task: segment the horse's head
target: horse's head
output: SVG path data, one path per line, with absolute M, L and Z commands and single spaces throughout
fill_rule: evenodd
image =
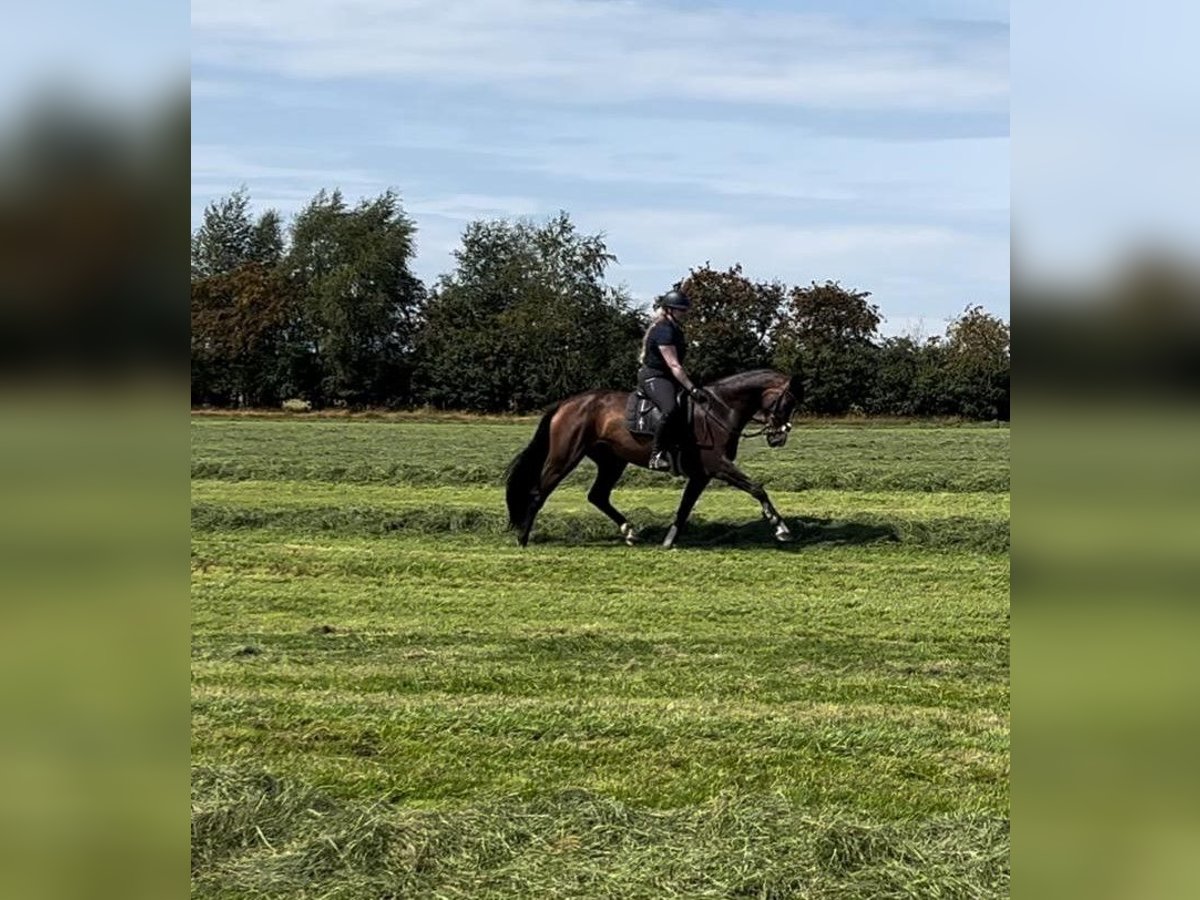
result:
M 797 374 L 789 378 L 781 377 L 778 382 L 763 392 L 763 411 L 766 420 L 764 428 L 764 433 L 769 447 L 778 448 L 785 445 L 791 428 L 791 419 L 803 396 L 803 381 L 801 375 Z

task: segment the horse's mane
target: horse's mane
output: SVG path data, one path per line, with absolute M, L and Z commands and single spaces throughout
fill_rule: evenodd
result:
M 733 390 L 737 390 L 747 387 L 758 386 L 772 376 L 787 378 L 784 374 L 775 370 L 764 368 L 760 368 L 727 376 L 711 383 L 710 388 L 725 388 Z

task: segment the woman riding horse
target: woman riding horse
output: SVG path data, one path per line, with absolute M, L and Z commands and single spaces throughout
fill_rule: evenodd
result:
M 558 402 L 546 411 L 530 444 L 514 458 L 507 471 L 506 496 L 510 525 L 517 530 L 519 543 L 526 546 L 536 516 L 554 489 L 586 455 L 597 464 L 597 477 L 588 495 L 589 501 L 618 524 L 621 534 L 630 545 L 636 541 L 636 530 L 610 502 L 611 491 L 629 463 L 649 467 L 651 446 L 628 430 L 625 413 L 629 392 L 593 389 Z M 662 545 L 671 548 L 701 493 L 714 477 L 752 495 L 760 503 L 763 515 L 774 527 L 777 540 L 790 540 L 790 532 L 762 486 L 749 478 L 734 464 L 743 429 L 753 420 L 760 419 L 769 447 L 781 447 L 787 442 L 791 416 L 801 397 L 801 378 L 769 370 L 757 370 L 718 380 L 708 386 L 709 403 L 697 407 L 691 439 L 682 442 L 679 465 L 688 479 L 675 518 Z
M 698 403 L 708 403 L 708 395 L 692 382 L 683 367 L 687 352 L 687 344 L 682 325 L 691 305 L 690 300 L 682 291 L 676 289 L 668 292 L 659 302 L 660 312 L 651 323 L 644 337 L 638 380 L 640 388 L 663 414 L 653 438 L 652 451 L 648 465 L 651 470 L 670 470 L 672 466 L 668 451 L 668 442 L 673 443 L 678 427 L 678 411 L 677 394 L 681 386 Z

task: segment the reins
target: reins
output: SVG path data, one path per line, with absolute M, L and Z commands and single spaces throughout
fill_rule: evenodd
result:
M 785 397 L 791 397 L 794 403 L 795 398 L 790 389 L 786 388 L 779 393 L 776 399 L 766 411 L 766 418 L 762 425 L 757 431 L 750 433 L 743 433 L 742 437 L 753 438 L 763 435 L 772 428 L 773 420 L 777 417 L 779 409 Z
M 744 431 L 740 432 L 740 438 L 752 439 L 766 434 L 773 427 L 773 421 L 777 415 L 785 396 L 794 397 L 790 389 L 784 388 L 766 411 L 766 420 L 758 430 L 750 433 Z M 708 409 L 708 404 L 701 404 L 693 401 L 693 408 L 699 406 L 707 419 L 711 422 L 715 420 L 723 427 L 726 433 L 732 435 L 735 429 L 714 415 L 713 411 Z M 707 395 L 719 403 L 730 412 L 734 410 L 722 399 L 710 390 Z
M 699 403 L 692 399 L 692 407 L 694 411 L 698 407 L 710 425 L 710 437 L 712 433 L 711 423 L 715 421 L 723 430 L 728 435 L 733 434 L 734 428 L 730 426 L 729 422 L 717 417 L 714 412 L 708 408 L 710 404 L 704 403 Z M 727 410 L 732 412 L 732 408 L 723 400 L 714 394 L 709 392 L 708 396 L 723 406 Z M 716 441 L 714 440 L 712 445 L 715 446 Z

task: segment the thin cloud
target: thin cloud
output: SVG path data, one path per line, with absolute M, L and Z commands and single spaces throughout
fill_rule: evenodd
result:
M 196 59 L 205 63 L 237 66 L 305 78 L 388 77 L 456 85 L 481 85 L 534 99 L 605 103 L 663 99 L 855 109 L 1003 110 L 1007 103 L 1007 27 L 999 23 L 945 23 L 848 22 L 829 17 L 745 10 L 672 8 L 628 0 L 599 3 L 592 0 L 491 0 L 466 4 L 372 0 L 340 5 L 320 0 L 197 0 L 192 9 Z
M 191 168 L 193 180 L 210 180 L 228 182 L 230 178 L 248 181 L 268 181 L 291 180 L 309 182 L 316 180 L 328 186 L 372 185 L 376 182 L 364 171 L 352 169 L 337 170 L 324 166 L 300 166 L 260 161 L 265 157 L 284 155 L 284 149 L 240 148 L 210 144 L 194 144 L 192 148 Z
M 435 196 L 425 196 L 418 194 L 410 198 L 402 198 L 406 211 L 416 215 L 431 215 L 466 223 L 482 218 L 511 218 L 537 215 L 543 210 L 536 200 L 528 197 L 510 195 L 454 194 Z
M 910 215 L 1007 213 L 1008 138 L 967 139 L 953 142 L 887 141 L 835 138 L 811 139 L 802 128 L 776 124 L 679 119 L 666 131 L 655 119 L 623 116 L 554 120 L 510 129 L 509 135 L 483 144 L 465 128 L 404 126 L 389 139 L 399 148 L 475 155 L 495 170 L 601 184 L 687 188 L 703 191 L 711 202 L 721 204 L 731 197 L 775 201 L 801 201 Z M 979 171 L 998 173 L 992 181 L 980 183 Z
M 638 283 L 650 283 L 654 277 L 665 285 L 707 260 L 717 269 L 740 262 L 753 278 L 779 278 L 791 283 L 830 279 L 871 290 L 884 309 L 901 315 L 922 313 L 913 303 L 929 304 L 923 309 L 957 309 L 972 299 L 993 307 L 991 300 L 1007 295 L 1008 255 L 1006 232 L 989 237 L 931 225 L 889 226 L 874 224 L 813 226 L 757 221 L 738 215 L 653 208 L 597 210 L 580 219 L 583 227 L 602 222 L 609 236 L 609 247 L 621 260 L 613 276 L 639 273 Z

